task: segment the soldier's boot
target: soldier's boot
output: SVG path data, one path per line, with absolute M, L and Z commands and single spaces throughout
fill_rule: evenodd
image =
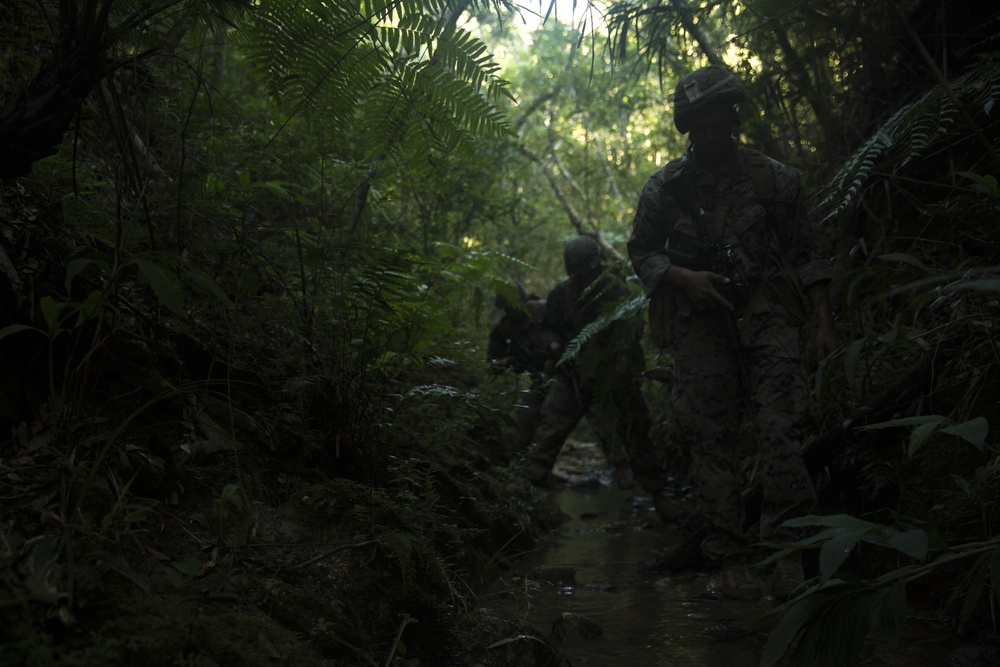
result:
M 775 565 L 771 591 L 775 598 L 782 601 L 790 599 L 804 590 L 804 574 L 800 554 L 796 552 L 778 561 Z
M 722 594 L 726 597 L 733 600 L 750 600 L 759 598 L 761 593 L 760 586 L 751 573 L 745 557 L 733 556 L 724 560 L 722 570 Z

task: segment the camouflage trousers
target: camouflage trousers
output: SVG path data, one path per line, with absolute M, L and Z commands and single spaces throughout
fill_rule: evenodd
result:
M 541 409 L 541 416 L 530 445 L 525 454 L 522 470 L 531 483 L 540 486 L 548 486 L 551 470 L 567 438 L 585 416 L 598 438 L 608 463 L 615 467 L 630 464 L 637 483 L 651 493 L 663 490 L 665 475 L 657 465 L 649 434 L 651 423 L 647 405 L 638 382 L 623 381 L 611 392 L 606 406 L 594 406 L 595 381 L 575 381 L 564 374 L 558 374 L 551 381 Z
M 721 318 L 700 313 L 677 322 L 673 357 L 668 436 L 673 444 L 690 450 L 699 504 L 709 532 L 701 546 L 704 555 L 712 561 L 750 553 L 750 545 L 758 540 L 798 540 L 801 534 L 780 526 L 785 520 L 812 512 L 816 501 L 815 487 L 802 459 L 801 436 L 808 416 L 809 400 L 806 374 L 801 361 L 799 334 L 779 309 L 752 318 L 743 355 L 752 404 L 741 387 L 736 357 L 724 339 Z M 764 489 L 758 535 L 746 527 L 746 514 L 741 494 L 742 486 L 759 481 Z

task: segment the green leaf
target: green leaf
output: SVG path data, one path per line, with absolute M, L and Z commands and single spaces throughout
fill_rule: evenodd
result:
M 798 600 L 783 613 L 777 627 L 770 632 L 760 660 L 760 667 L 773 667 L 778 664 L 793 645 L 797 636 L 806 627 L 812 622 L 822 602 L 815 596 L 810 596 Z
M 856 370 L 861 353 L 866 342 L 864 338 L 855 341 L 847 348 L 844 354 L 844 365 L 846 378 L 850 387 L 854 388 L 856 385 Z
M 792 527 L 824 526 L 852 530 L 867 530 L 878 527 L 878 525 L 846 514 L 838 514 L 836 515 L 810 515 L 785 521 L 782 525 Z
M 1000 279 L 977 279 L 975 280 L 965 280 L 951 284 L 942 288 L 942 292 L 954 292 L 966 290 L 977 291 L 996 292 L 1000 292 Z
M 179 286 L 179 282 L 174 274 L 160 265 L 139 256 L 131 260 L 139 269 L 149 283 L 160 302 L 181 318 L 185 317 L 183 306 L 182 292 Z
M 916 453 L 939 426 L 940 422 L 927 422 L 916 426 L 910 434 L 908 450 L 908 456 L 913 457 Z
M 171 565 L 180 572 L 188 576 L 193 577 L 197 576 L 202 571 L 203 565 L 201 561 L 193 557 L 189 557 L 184 560 L 172 562 Z
M 869 528 L 856 528 L 840 532 L 822 545 L 819 558 L 820 578 L 821 583 L 826 581 L 836 572 L 858 542 L 867 532 Z
M 37 332 L 44 336 L 48 335 L 42 330 L 32 326 L 23 324 L 12 324 L 0 329 L 0 341 L 8 336 L 19 332 L 28 330 Z
M 875 608 L 876 616 L 875 624 L 884 634 L 890 645 L 893 646 L 897 643 L 906 620 L 907 612 L 907 600 L 904 582 L 900 580 L 880 591 L 875 595 L 872 601 Z
M 187 276 L 195 287 L 199 288 L 213 295 L 228 308 L 233 308 L 235 305 L 229 297 L 221 288 L 216 281 L 202 272 L 192 270 L 187 273 Z
M 94 261 L 88 258 L 79 258 L 73 260 L 68 263 L 66 268 L 65 289 L 68 295 L 70 293 L 73 279 L 83 271 L 88 266 Z
M 927 557 L 929 546 L 929 541 L 927 533 L 922 529 L 913 529 L 906 531 L 897 533 L 889 537 L 887 541 L 888 545 L 900 552 L 913 558 L 922 561 Z
M 904 263 L 910 265 L 923 271 L 927 271 L 926 267 L 919 259 L 912 255 L 904 253 L 887 253 L 889 254 L 878 255 L 879 258 L 887 261 Z
M 978 450 L 983 451 L 986 445 L 985 441 L 989 431 L 989 427 L 988 420 L 983 417 L 978 417 L 971 420 L 943 428 L 942 432 L 951 435 L 956 435 L 975 446 Z
M 41 297 L 40 304 L 40 308 L 44 318 L 49 327 L 49 334 L 54 336 L 57 331 L 59 322 L 59 312 L 65 304 L 60 302 L 56 302 L 53 298 L 49 296 Z
M 872 430 L 897 427 L 902 426 L 915 426 L 930 423 L 939 424 L 943 422 L 950 421 L 948 418 L 941 415 L 924 415 L 918 416 L 895 419 L 863 426 L 857 430 Z
M 973 614 L 980 599 L 982 591 L 984 587 L 985 579 L 988 572 L 992 554 L 984 553 L 974 564 L 960 614 L 958 628 L 959 633 L 963 632 L 965 626 Z
M 80 326 L 84 322 L 97 315 L 100 311 L 104 304 L 103 297 L 103 293 L 99 290 L 93 290 L 87 297 L 82 304 L 78 305 L 76 326 Z

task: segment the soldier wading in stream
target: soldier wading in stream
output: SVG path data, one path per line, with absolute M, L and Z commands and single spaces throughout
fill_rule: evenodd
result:
M 650 423 L 648 409 L 642 394 L 639 379 L 644 366 L 644 356 L 641 346 L 642 324 L 628 319 L 615 320 L 584 342 L 575 358 L 562 359 L 568 345 L 588 325 L 629 295 L 628 287 L 619 278 L 604 272 L 605 253 L 592 237 L 578 235 L 564 245 L 564 263 L 568 278 L 557 284 L 547 295 L 542 327 L 552 359 L 561 362 L 556 365 L 542 409 L 541 418 L 522 465 L 523 474 L 536 486 L 550 487 L 551 470 L 565 441 L 585 415 L 597 434 L 609 463 L 615 467 L 616 481 L 621 488 L 630 488 L 636 481 L 654 495 L 663 488 L 663 472 L 656 464 L 649 435 Z
M 682 77 L 673 94 L 673 118 L 676 128 L 691 140 L 687 152 L 651 175 L 640 195 L 627 251 L 649 299 L 651 331 L 657 344 L 672 351 L 668 438 L 691 453 L 698 498 L 708 529 L 701 553 L 722 568 L 723 594 L 734 599 L 758 598 L 762 589 L 747 565 L 754 536 L 747 535 L 739 475 L 751 466 L 764 487 L 759 539 L 779 542 L 798 538 L 780 525 L 787 519 L 809 513 L 815 505 L 815 488 L 802 459 L 800 432 L 806 420 L 809 404 L 806 374 L 801 356 L 800 327 L 814 315 L 816 353 L 820 360 L 839 345 L 825 288 L 831 278 L 829 263 L 819 257 L 797 170 L 739 145 L 735 137 L 739 119 L 736 105 L 748 97 L 738 77 L 720 66 L 707 66 Z M 770 592 L 783 600 L 804 583 L 801 560 L 793 556 L 777 562 Z M 758 458 L 756 465 L 744 467 L 746 438 L 752 438 Z

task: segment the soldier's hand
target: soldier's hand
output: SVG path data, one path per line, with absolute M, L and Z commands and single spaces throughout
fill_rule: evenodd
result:
M 700 309 L 707 309 L 711 307 L 721 306 L 728 310 L 733 310 L 732 306 L 715 287 L 716 284 L 724 285 L 729 283 L 729 278 L 710 271 L 694 271 L 675 265 L 670 268 L 666 275 L 667 279 L 673 284 L 684 289 L 688 295 L 694 307 Z

